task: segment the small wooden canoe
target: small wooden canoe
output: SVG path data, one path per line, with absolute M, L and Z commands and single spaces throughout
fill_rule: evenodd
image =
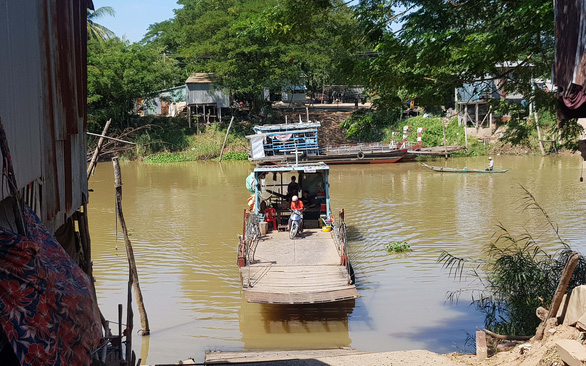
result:
M 466 173 L 504 173 L 508 171 L 509 170 L 486 170 L 466 169 L 468 168 L 461 169 L 453 168 L 449 168 L 430 166 L 426 164 L 422 164 L 426 167 L 434 171 L 439 172 L 445 172 Z

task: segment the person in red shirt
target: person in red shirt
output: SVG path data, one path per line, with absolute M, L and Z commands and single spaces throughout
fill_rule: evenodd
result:
M 291 210 L 296 210 L 303 211 L 304 207 L 304 206 L 303 202 L 299 199 L 298 200 L 298 196 L 294 195 L 292 198 L 290 206 Z M 301 232 L 302 231 L 303 225 L 303 220 L 302 220 L 299 228 Z M 289 231 L 291 222 L 291 218 L 289 218 L 288 229 Z
M 298 210 L 303 210 L 304 206 L 303 201 L 298 199 L 298 196 L 294 195 L 291 202 L 290 208 L 293 210 L 297 209 Z

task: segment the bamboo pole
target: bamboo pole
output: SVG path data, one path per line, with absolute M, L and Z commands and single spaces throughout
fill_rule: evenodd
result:
M 443 130 L 443 134 L 444 150 L 445 158 L 448 159 L 447 145 L 446 128 L 446 122 L 444 121 L 442 121 Z
M 105 136 L 108 130 L 111 123 L 111 119 L 109 119 L 106 123 L 102 133 L 95 150 L 89 165 L 87 169 L 87 179 L 89 180 L 90 177 L 93 172 L 94 169 L 98 159 L 99 154 L 105 139 Z
M 578 263 L 579 257 L 578 253 L 575 252 L 570 255 L 563 271 L 557 288 L 552 301 L 551 306 L 545 320 L 541 323 L 537 329 L 535 336 L 536 340 L 541 340 L 543 337 L 547 320 L 555 316 L 559 309 L 562 300 L 575 269 Z
M 467 129 L 467 125 L 468 124 L 464 123 L 464 132 L 465 142 L 466 154 L 468 154 L 468 140 Z
M 137 143 L 129 141 L 116 138 L 103 135 L 101 135 L 89 132 L 86 132 L 86 134 L 93 136 L 99 137 L 103 137 L 103 138 L 119 142 L 134 145 Z
M 127 311 L 126 328 L 124 331 L 126 338 L 126 347 L 125 358 L 129 365 L 133 365 L 129 362 L 132 358 L 132 344 L 133 322 L 132 294 L 133 278 L 132 271 L 129 271 L 129 276 L 127 290 Z
M 234 116 L 232 116 L 232 117 L 229 124 L 225 137 L 221 150 L 219 158 L 219 162 L 223 161 L 222 160 L 223 152 L 226 144 L 230 129 L 232 125 L 234 118 Z
M 128 234 L 127 229 L 122 210 L 122 189 L 121 174 L 118 159 L 118 157 L 112 158 L 115 176 L 116 202 L 116 209 L 123 233 L 124 237 L 127 255 L 129 266 L 130 280 L 134 289 L 138 308 L 141 320 L 142 334 L 144 336 L 149 335 L 150 331 L 148 319 L 144 304 L 142 293 L 140 289 L 138 275 L 132 246 Z M 127 311 L 131 311 L 130 307 Z
M 534 114 L 535 118 L 535 122 L 537 130 L 538 135 L 539 145 L 542 157 L 546 155 L 543 143 L 540 126 L 539 123 L 537 111 L 535 111 Z

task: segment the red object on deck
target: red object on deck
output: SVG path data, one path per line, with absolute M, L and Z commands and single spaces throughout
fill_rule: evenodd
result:
M 277 230 L 276 213 L 276 209 L 272 208 L 268 208 L 264 210 L 265 217 L 265 221 L 268 222 L 272 222 L 273 224 L 273 230 Z
M 323 203 L 321 205 L 321 212 L 326 212 L 326 205 L 327 204 Z

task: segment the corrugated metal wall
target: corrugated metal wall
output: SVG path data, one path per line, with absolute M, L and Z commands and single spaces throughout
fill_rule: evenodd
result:
M 213 89 L 212 85 L 207 83 L 187 83 L 187 105 L 204 104 L 216 104 L 220 108 L 230 108 L 230 100 L 229 96 L 227 92 L 223 90 L 217 90 Z
M 90 1 L 62 0 L 50 0 L 22 1 L 0 0 L 0 49 L 4 51 L 0 61 L 0 116 L 4 123 L 13 157 L 17 181 L 21 188 L 32 184 L 41 193 L 40 216 L 50 230 L 54 231 L 75 211 L 81 206 L 83 196 L 87 197 L 86 160 L 86 114 L 87 7 L 93 7 Z M 3 199 L 7 192 L 2 192 Z

